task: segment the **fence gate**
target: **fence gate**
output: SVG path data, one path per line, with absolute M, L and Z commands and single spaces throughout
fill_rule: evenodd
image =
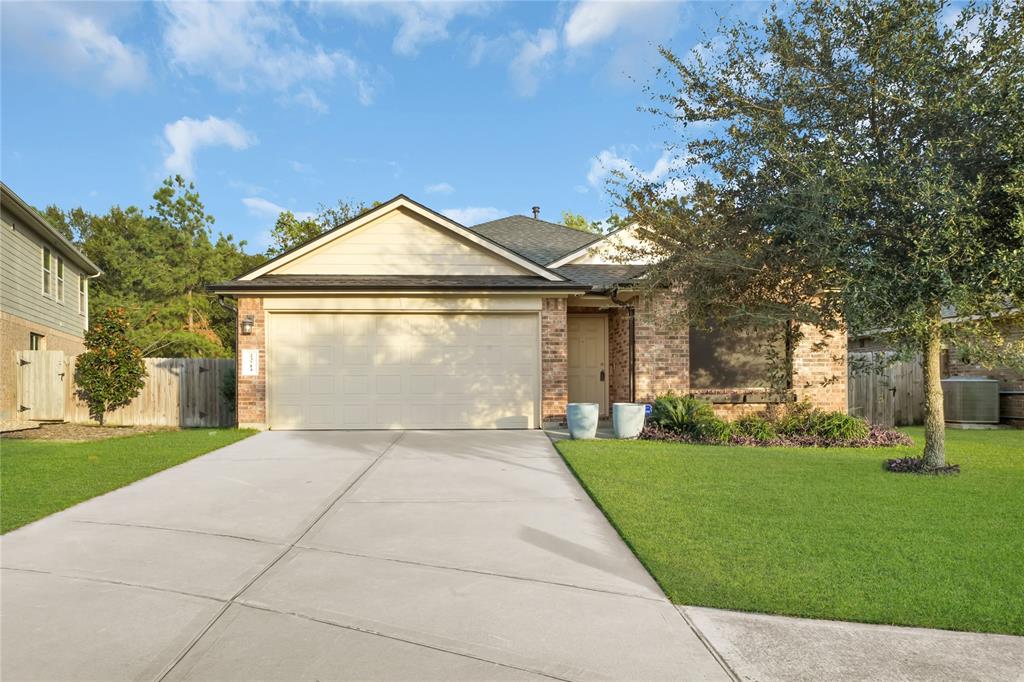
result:
M 850 413 L 864 418 L 871 423 L 885 426 L 923 424 L 923 375 L 919 357 L 908 361 L 891 362 L 879 370 L 855 372 L 853 367 L 863 361 L 869 365 L 885 359 L 885 351 L 850 353 L 850 374 L 848 378 L 848 404 Z
M 47 421 L 52 420 L 63 420 L 65 416 L 65 382 L 70 381 L 65 355 L 62 351 L 16 351 L 17 373 L 17 395 L 18 411 L 22 419 Z

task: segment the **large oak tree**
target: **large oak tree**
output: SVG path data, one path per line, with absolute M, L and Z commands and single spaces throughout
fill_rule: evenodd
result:
M 760 23 L 723 23 L 716 34 L 688 55 L 661 48 L 665 63 L 651 87 L 652 111 L 665 119 L 676 155 L 671 176 L 659 182 L 621 178 L 619 190 L 625 208 L 644 228 L 643 255 L 661 259 L 648 284 L 677 287 L 686 298 L 692 320 L 773 324 L 792 319 L 840 332 L 845 328 L 883 331 L 904 351 L 922 354 L 926 388 L 925 466 L 945 465 L 940 359 L 941 346 L 952 338 L 1004 360 L 1017 352 L 1001 339 L 992 320 L 1024 304 L 1024 11 L 1018 2 L 953 6 L 941 0 L 856 0 L 840 3 L 802 0 L 768 10 Z M 960 324 L 943 324 L 943 311 L 956 310 Z

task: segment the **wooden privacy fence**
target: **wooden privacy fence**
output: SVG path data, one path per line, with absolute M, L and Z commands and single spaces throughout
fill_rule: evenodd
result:
M 233 406 L 223 395 L 222 388 L 226 376 L 234 371 L 234 359 L 174 358 L 144 358 L 146 373 L 145 386 L 131 403 L 105 415 L 105 424 L 123 426 L 213 427 L 234 425 L 235 417 Z M 61 351 L 19 351 L 17 355 L 17 393 L 21 419 L 60 420 L 78 423 L 93 423 L 85 403 L 77 399 L 74 379 L 76 357 L 66 358 Z
M 865 371 L 855 371 L 859 367 L 877 367 L 892 355 L 882 351 L 849 353 L 848 406 L 850 414 L 863 417 L 871 423 L 886 426 L 898 426 L 924 423 L 924 383 L 920 359 L 893 362 L 880 369 L 869 369 Z

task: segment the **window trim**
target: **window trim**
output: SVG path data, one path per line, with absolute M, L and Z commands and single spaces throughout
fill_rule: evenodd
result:
M 59 302 L 63 302 L 65 297 L 64 295 L 65 281 L 65 263 L 62 257 L 58 256 L 57 258 L 56 279 L 56 288 L 55 286 L 56 300 Z
M 53 255 L 51 249 L 47 246 L 42 246 L 42 294 L 51 298 L 53 289 L 52 282 L 52 265 Z
M 45 350 L 45 335 L 35 332 L 30 332 L 29 337 L 29 350 L 36 351 Z

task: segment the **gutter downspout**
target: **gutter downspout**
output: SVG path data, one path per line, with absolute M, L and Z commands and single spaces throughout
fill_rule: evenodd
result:
M 629 386 L 630 402 L 636 403 L 636 392 L 635 369 L 636 360 L 635 341 L 635 305 L 623 301 L 618 297 L 619 289 L 617 286 L 610 291 L 609 298 L 614 304 L 627 310 L 628 328 L 629 362 Z

